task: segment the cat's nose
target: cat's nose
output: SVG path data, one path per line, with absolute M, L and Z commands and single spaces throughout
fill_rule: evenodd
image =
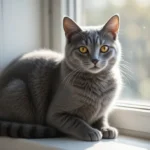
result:
M 99 60 L 97 59 L 92 59 L 92 64 L 93 62 L 95 66 L 97 64 Z

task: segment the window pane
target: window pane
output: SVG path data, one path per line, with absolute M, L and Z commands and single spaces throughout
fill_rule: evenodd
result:
M 122 93 L 120 99 L 123 100 L 137 101 L 138 100 L 142 102 L 150 101 L 150 69 L 149 65 L 150 57 L 150 12 L 149 14 L 150 6 L 150 0 L 108 0 L 102 1 L 98 0 L 86 1 L 88 0 L 83 0 L 83 14 L 81 19 L 82 21 L 82 25 L 99 25 L 104 23 L 114 14 L 119 13 L 121 18 L 121 26 L 120 31 L 119 38 L 122 44 L 123 57 L 124 61 L 121 62 L 121 67 L 124 81 L 124 85 Z

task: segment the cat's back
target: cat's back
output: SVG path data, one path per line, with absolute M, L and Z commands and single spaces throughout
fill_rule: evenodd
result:
M 17 61 L 23 62 L 27 61 L 25 62 L 30 62 L 34 63 L 34 61 L 42 61 L 44 60 L 46 62 L 54 62 L 58 61 L 62 59 L 62 55 L 59 53 L 55 52 L 51 50 L 36 50 L 38 51 L 33 51 L 25 54 L 19 57 L 18 57 Z
M 60 54 L 50 50 L 37 50 L 39 51 L 34 51 L 24 54 L 20 56 L 14 60 L 1 72 L 0 77 L 0 84 L 1 86 L 5 84 L 11 80 L 15 78 L 18 78 L 24 80 L 28 80 L 26 79 L 30 76 L 28 75 L 32 73 L 35 71 L 41 73 L 46 70 L 49 71 L 50 71 L 56 67 L 62 59 L 64 57 Z

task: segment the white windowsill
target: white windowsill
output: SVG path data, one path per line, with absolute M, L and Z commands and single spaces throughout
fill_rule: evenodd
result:
M 123 134 L 131 136 L 145 138 L 150 139 L 150 120 L 149 122 L 150 114 L 150 109 L 145 108 L 141 106 L 141 108 L 137 107 L 129 107 L 129 106 L 127 107 L 123 105 L 121 106 L 116 106 L 112 112 L 110 114 L 109 120 L 110 124 L 118 129 L 120 134 Z
M 5 138 L 0 138 L 0 149 L 5 150 L 11 149 L 12 150 L 24 150 L 28 149 L 37 150 L 61 150 L 59 149 L 68 150 L 110 150 L 150 150 L 150 141 L 136 138 L 125 136 L 119 136 L 118 139 L 114 140 L 104 140 L 104 139 L 98 142 L 89 142 L 81 141 L 73 139 L 62 138 L 50 139 L 36 139 L 32 140 L 20 139 Z

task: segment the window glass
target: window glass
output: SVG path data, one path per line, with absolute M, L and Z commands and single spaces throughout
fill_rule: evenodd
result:
M 121 24 L 119 36 L 122 45 L 123 57 L 121 64 L 121 70 L 124 81 L 123 90 L 121 95 L 119 99 L 122 100 L 128 100 L 133 102 L 136 101 L 143 102 L 150 101 L 150 12 L 149 14 L 150 8 L 150 0 L 93 0 L 91 1 L 83 0 L 83 13 L 81 17 L 81 24 L 88 26 L 95 25 L 99 25 L 105 23 L 113 14 L 120 13 Z

